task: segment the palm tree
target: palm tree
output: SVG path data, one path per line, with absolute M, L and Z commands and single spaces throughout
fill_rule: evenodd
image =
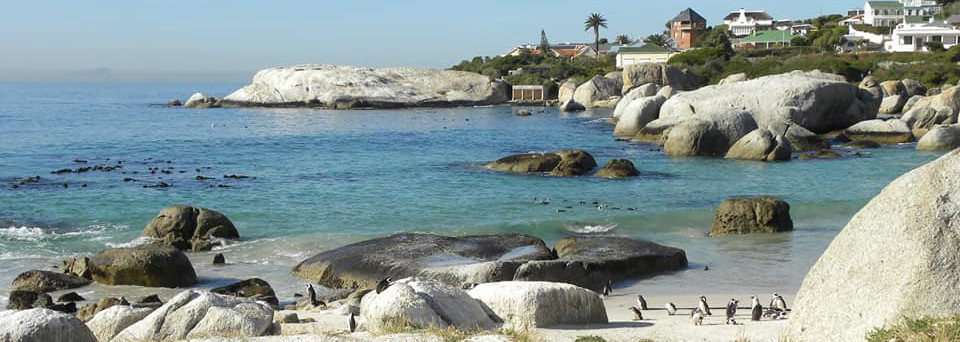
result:
M 585 31 L 590 31 L 588 30 L 593 29 L 595 37 L 595 44 L 597 59 L 599 59 L 600 55 L 600 51 L 599 44 L 600 46 L 599 30 L 601 27 L 606 28 L 607 26 L 607 21 L 601 14 L 597 13 L 592 13 L 584 23 Z
M 663 34 L 653 34 L 643 39 L 645 43 L 655 45 L 660 47 L 664 47 L 664 48 L 673 46 L 674 43 L 672 39 L 667 36 Z
M 615 42 L 621 45 L 628 45 L 632 43 L 633 42 L 628 35 L 622 34 L 623 35 L 619 35 L 615 38 Z

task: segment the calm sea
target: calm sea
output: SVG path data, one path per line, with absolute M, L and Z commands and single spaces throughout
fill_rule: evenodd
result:
M 8 284 L 19 272 L 56 265 L 62 258 L 131 243 L 160 209 L 173 203 L 210 207 L 227 214 L 239 228 L 242 240 L 221 250 L 232 264 L 225 267 L 208 266 L 212 253 L 191 254 L 204 288 L 255 275 L 270 281 L 285 299 L 304 284 L 287 273 L 297 262 L 326 249 L 397 232 L 430 232 L 446 234 L 526 233 L 544 238 L 549 244 L 569 234 L 605 234 L 640 238 L 686 249 L 691 269 L 618 285 L 638 288 L 647 293 L 763 293 L 796 291 L 807 270 L 853 214 L 895 177 L 939 156 L 904 145 L 863 152 L 863 156 L 832 160 L 762 163 L 706 158 L 666 158 L 651 145 L 619 142 L 612 139 L 608 109 L 567 115 L 548 108 L 529 117 L 515 117 L 511 107 L 342 111 L 302 109 L 181 109 L 162 106 L 167 100 L 200 91 L 221 97 L 243 84 L 0 84 L 0 284 Z M 629 180 L 508 175 L 488 172 L 479 167 L 485 162 L 514 153 L 584 148 L 602 164 L 613 158 L 631 159 L 644 174 Z M 707 238 L 713 208 L 726 197 L 779 196 L 790 202 L 796 230 L 783 235 Z M 96 165 L 123 165 L 118 170 L 55 174 L 50 171 Z M 84 289 L 80 293 L 149 291 L 130 287 L 97 286 Z M 36 175 L 41 181 L 13 187 L 17 180 Z M 579 201 L 605 203 L 606 211 Z M 549 197 L 550 206 L 535 203 Z M 242 175 L 250 178 L 234 179 L 224 175 Z

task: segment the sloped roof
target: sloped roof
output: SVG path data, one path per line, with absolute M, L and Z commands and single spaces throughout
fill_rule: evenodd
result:
M 755 20 L 771 20 L 774 18 L 770 14 L 763 10 L 744 10 L 745 16 L 749 18 L 753 18 Z M 729 13 L 723 20 L 736 20 L 740 15 L 740 10 L 736 10 Z
M 788 43 L 794 38 L 799 36 L 793 34 L 786 31 L 774 30 L 766 30 L 764 31 L 759 31 L 752 35 L 743 38 L 742 41 L 748 43 L 758 43 L 779 42 L 783 42 Z
M 945 22 L 950 23 L 960 23 L 960 15 L 956 14 L 954 15 L 952 15 L 945 20 Z
M 679 13 L 676 17 L 675 17 L 669 22 L 706 22 L 706 19 L 699 14 L 691 8 L 687 8 Z
M 647 43 L 646 45 L 635 47 L 623 47 L 617 52 L 622 54 L 627 53 L 666 53 L 675 52 L 672 49 L 658 46 L 656 45 Z

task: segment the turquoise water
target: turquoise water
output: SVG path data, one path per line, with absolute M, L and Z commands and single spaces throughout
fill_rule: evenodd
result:
M 242 84 L 0 84 L 0 283 L 7 283 L 24 270 L 49 267 L 65 257 L 130 243 L 159 210 L 169 204 L 184 203 L 217 209 L 230 217 L 240 230 L 242 241 L 221 250 L 234 265 L 222 269 L 207 266 L 211 253 L 192 254 L 204 287 L 254 275 L 267 279 L 286 297 L 303 282 L 287 274 L 292 265 L 320 251 L 365 239 L 403 231 L 467 234 L 515 232 L 537 235 L 550 243 L 569 234 L 589 232 L 642 238 L 686 249 L 691 269 L 617 286 L 640 288 L 649 293 L 732 293 L 795 292 L 807 270 L 850 217 L 890 181 L 906 171 L 938 157 L 939 153 L 916 152 L 911 144 L 862 152 L 863 156 L 832 160 L 763 163 L 704 158 L 666 158 L 652 145 L 614 141 L 607 109 L 567 115 L 548 108 L 530 117 L 515 117 L 510 107 L 395 110 L 333 111 L 306 109 L 197 109 L 165 108 L 162 103 L 201 90 L 210 95 L 225 95 Z M 509 175 L 487 172 L 481 164 L 512 153 L 584 148 L 602 164 L 613 158 L 631 158 L 644 175 L 627 180 Z M 757 195 L 783 197 L 791 204 L 796 231 L 784 235 L 707 238 L 713 208 L 725 198 Z M 117 164 L 120 159 L 124 168 L 108 172 L 50 174 L 55 169 Z M 17 179 L 39 175 L 42 181 L 12 188 Z M 606 203 L 609 209 L 600 211 L 579 201 Z M 128 287 L 98 287 L 104 291 L 136 291 Z M 173 185 L 166 188 L 144 188 L 161 182 Z M 550 198 L 551 205 L 536 204 L 534 199 Z M 245 179 L 223 179 L 234 174 L 252 177 Z M 197 174 L 216 179 L 196 181 Z

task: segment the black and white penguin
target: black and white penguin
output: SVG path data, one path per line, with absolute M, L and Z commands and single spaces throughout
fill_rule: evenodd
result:
M 699 310 L 706 315 L 712 315 L 707 300 L 705 296 L 701 295 L 699 300 L 698 307 Z
M 787 306 L 784 299 L 780 294 L 774 293 L 771 300 L 770 307 L 784 312 L 787 310 Z
M 307 286 L 308 299 L 310 304 L 314 307 L 323 306 L 325 306 L 325 302 L 318 300 L 316 294 L 315 290 L 312 285 L 308 283 Z
M 602 291 L 602 295 L 604 296 L 608 296 L 612 294 L 612 281 L 608 280 L 606 284 L 603 288 Z
M 641 310 L 648 310 L 647 302 L 645 300 L 643 296 L 638 294 L 637 296 L 637 300 L 638 308 Z
M 726 324 L 736 325 L 735 317 L 739 302 L 735 299 L 732 298 L 728 303 L 726 307 Z
M 759 300 L 756 296 L 751 296 L 752 303 L 751 306 L 751 320 L 755 321 L 759 321 L 761 319 L 763 312 L 763 308 Z
M 691 320 L 695 326 L 699 326 L 702 325 L 702 322 L 704 318 L 704 315 L 702 311 L 698 308 L 692 310 L 690 316 Z
M 386 277 L 378 282 L 376 286 L 375 291 L 378 295 L 379 294 L 388 288 L 391 284 L 392 279 L 390 277 Z
M 348 322 L 349 331 L 352 333 L 356 331 L 357 325 L 357 324 L 354 313 L 350 313 L 349 315 Z
M 669 313 L 667 314 L 672 316 L 676 314 L 677 308 L 675 304 L 671 302 L 669 302 L 665 304 L 665 308 L 667 311 Z
M 643 320 L 643 318 L 641 310 L 636 307 L 632 307 L 628 308 L 634 313 L 634 321 L 638 321 Z

